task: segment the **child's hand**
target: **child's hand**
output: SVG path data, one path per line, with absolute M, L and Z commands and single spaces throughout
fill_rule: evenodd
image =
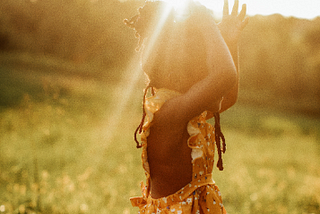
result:
M 243 29 L 244 29 L 248 22 L 248 18 L 249 17 L 245 18 L 246 14 L 246 4 L 242 5 L 242 9 L 240 13 L 238 13 L 239 4 L 239 0 L 235 0 L 235 1 L 231 14 L 229 14 L 229 9 L 228 0 L 225 0 L 224 2 L 223 15 L 222 20 L 218 25 L 218 26 L 223 37 L 227 45 L 233 45 L 237 43 Z

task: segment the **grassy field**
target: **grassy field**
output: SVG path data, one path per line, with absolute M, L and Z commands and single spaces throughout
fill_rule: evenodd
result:
M 131 208 L 128 197 L 140 195 L 139 182 L 145 178 L 140 161 L 140 151 L 134 148 L 133 133 L 140 120 L 141 92 L 143 81 L 130 87 L 127 81 L 101 81 L 97 79 L 74 75 L 66 75 L 61 73 L 47 72 L 52 66 L 49 61 L 41 62 L 41 66 L 35 66 L 33 59 L 26 59 L 21 65 L 21 58 L 18 63 L 1 63 L 1 103 L 12 104 L 0 108 L 0 213 L 51 213 L 55 214 L 80 213 L 117 213 L 122 214 L 137 213 L 137 209 Z M 313 118 L 246 106 L 240 103 L 222 115 L 222 128 L 227 140 L 227 152 L 224 157 L 225 167 L 224 172 L 214 171 L 214 179 L 221 189 L 225 207 L 230 214 L 270 213 L 275 214 L 320 213 L 320 120 Z M 77 69 L 64 64 L 63 69 Z

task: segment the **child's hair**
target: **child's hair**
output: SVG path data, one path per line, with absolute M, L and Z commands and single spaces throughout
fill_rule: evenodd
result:
M 147 87 L 144 89 L 143 106 L 143 114 L 141 122 L 135 132 L 134 137 L 138 148 L 142 147 L 137 139 L 136 134 L 141 134 L 144 121 L 146 114 L 144 108 L 145 99 L 149 89 L 151 88 L 151 95 L 154 88 L 165 88 L 184 93 L 189 90 L 191 86 L 205 77 L 208 73 L 205 42 L 199 29 L 196 23 L 191 21 L 177 22 L 174 19 L 175 16 L 173 8 L 167 15 L 166 19 L 162 24 L 160 32 L 157 33 L 156 38 L 152 38 L 153 34 L 156 30 L 161 19 L 163 19 L 162 14 L 169 4 L 162 1 L 147 1 L 144 6 L 138 9 L 138 14 L 129 19 L 125 19 L 124 22 L 127 26 L 135 30 L 135 37 L 139 39 L 136 50 L 141 52 L 141 62 L 143 70 L 147 77 L 148 81 Z M 216 140 L 219 157 L 218 166 L 221 171 L 223 168 L 222 164 L 221 151 L 225 153 L 225 143 L 223 135 L 220 130 L 220 120 L 218 112 L 215 116 Z M 221 149 L 220 138 L 223 140 L 223 149 Z M 204 21 L 208 17 L 203 15 Z
M 144 39 L 150 36 L 150 35 L 154 30 L 158 22 L 161 17 L 162 13 L 165 9 L 169 7 L 167 2 L 159 1 L 146 1 L 144 5 L 143 6 L 138 8 L 138 14 L 129 19 L 125 19 L 124 22 L 127 26 L 135 30 L 135 37 L 139 39 L 138 45 L 136 49 L 136 51 L 140 51 L 142 47 Z

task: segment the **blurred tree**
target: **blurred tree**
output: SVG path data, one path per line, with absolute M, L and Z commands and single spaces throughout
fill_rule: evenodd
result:
M 132 2 L 122 3 L 117 0 L 110 0 L 106 1 L 96 0 L 75 0 L 71 1 L 61 0 L 50 1 L 52 0 L 31 1 L 21 0 L 14 1 L 6 0 L 0 2 L 1 11 L 0 16 L 0 37 L 4 43 L 6 38 L 12 50 L 27 51 L 48 54 L 82 63 L 98 58 L 106 66 L 111 66 L 123 64 L 123 59 L 128 59 L 132 52 L 128 51 L 128 47 L 133 47 L 134 38 L 126 33 L 126 28 L 121 21 L 132 11 L 132 7 L 137 5 L 137 2 Z

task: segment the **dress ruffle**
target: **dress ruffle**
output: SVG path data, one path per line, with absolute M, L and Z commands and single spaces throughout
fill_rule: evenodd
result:
M 143 130 L 141 135 L 142 147 L 142 162 L 146 177 L 146 184 L 141 183 L 142 197 L 134 197 L 130 199 L 133 206 L 135 207 L 139 207 L 139 213 L 166 213 L 189 214 L 198 214 L 202 213 L 206 214 L 213 213 L 226 213 L 222 203 L 221 195 L 219 190 L 212 178 L 212 174 L 214 159 L 215 144 L 214 133 L 214 129 L 211 124 L 207 123 L 206 120 L 214 115 L 210 112 L 205 111 L 201 115 L 190 120 L 187 126 L 187 130 L 190 136 L 187 142 L 189 146 L 192 150 L 191 154 L 193 167 L 193 174 L 191 183 L 190 183 L 175 193 L 166 197 L 157 199 L 153 199 L 150 194 L 150 171 L 147 154 L 147 138 L 149 135 L 154 115 L 166 101 L 182 94 L 166 89 L 155 89 L 155 95 L 146 99 L 145 105 L 144 105 L 146 113 L 146 120 L 143 126 Z

